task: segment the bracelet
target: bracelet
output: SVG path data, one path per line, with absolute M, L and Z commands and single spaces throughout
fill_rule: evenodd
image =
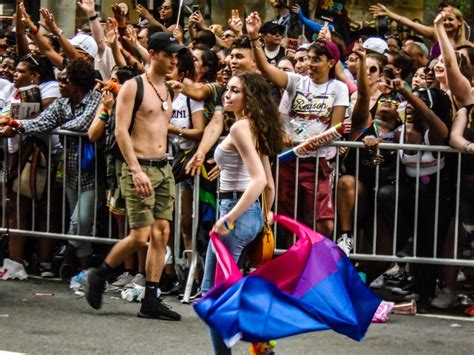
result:
M 178 135 L 179 137 L 183 137 L 183 132 L 182 128 L 178 128 Z
M 470 145 L 474 143 L 467 141 L 463 146 L 463 151 L 466 152 L 468 151 L 469 144 Z
M 227 215 L 226 217 L 225 215 L 223 220 L 225 228 L 229 231 L 232 231 L 233 230 L 235 226 L 233 222 L 230 226 L 227 221 Z
M 402 21 L 403 16 L 400 15 L 399 19 L 395 22 L 400 23 L 401 19 Z
M 39 25 L 36 25 L 36 29 L 34 30 L 30 30 L 29 33 L 33 35 L 35 35 L 39 32 L 40 28 Z
M 249 40 L 252 42 L 259 40 L 260 40 L 260 36 L 259 36 L 255 38 L 253 38 L 253 39 L 249 37 Z
M 54 37 L 59 38 L 63 33 L 63 29 L 60 29 L 60 30 L 57 35 L 54 35 Z
M 90 20 L 88 21 L 93 21 L 97 19 L 99 17 L 98 13 L 95 13 L 95 15 L 88 18 Z
M 109 120 L 109 116 L 108 112 L 101 111 L 101 113 L 99 115 L 99 119 L 105 122 L 107 122 Z

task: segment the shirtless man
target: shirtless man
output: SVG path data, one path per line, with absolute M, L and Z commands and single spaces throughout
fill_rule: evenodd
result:
M 159 284 L 163 267 L 166 247 L 170 231 L 175 195 L 175 184 L 171 168 L 167 161 L 166 156 L 168 126 L 172 112 L 172 99 L 165 83 L 165 75 L 173 70 L 177 64 L 177 52 L 182 48 L 169 33 L 154 33 L 149 39 L 148 46 L 151 63 L 145 74 L 124 84 L 117 99 L 116 114 L 116 128 L 115 133 L 118 144 L 126 162 L 123 165 L 120 183 L 125 200 L 131 230 L 130 234 L 115 245 L 106 258 L 102 266 L 88 273 L 88 289 L 86 297 L 89 305 L 98 310 L 101 306 L 105 283 L 116 267 L 150 240 L 146 263 L 146 291 L 138 316 L 144 318 L 152 318 L 177 321 L 181 319 L 180 315 L 161 302 Z M 135 98 L 140 78 L 143 84 L 143 99 L 132 126 L 132 115 Z

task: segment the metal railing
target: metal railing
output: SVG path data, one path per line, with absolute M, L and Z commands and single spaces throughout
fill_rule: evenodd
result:
M 460 224 L 460 190 L 462 171 L 461 161 L 462 153 L 445 146 L 429 146 L 423 145 L 382 143 L 376 150 L 407 150 L 416 152 L 417 161 L 416 168 L 416 191 L 413 201 L 415 214 L 413 229 L 413 255 L 401 258 L 396 255 L 399 236 L 399 196 L 401 181 L 401 171 L 405 168 L 397 155 L 396 161 L 395 198 L 392 238 L 392 254 L 377 254 L 379 213 L 378 193 L 380 186 L 380 166 L 375 166 L 375 191 L 373 199 L 373 211 L 372 220 L 371 252 L 362 252 L 358 235 L 360 210 L 358 194 L 356 192 L 353 216 L 354 250 L 350 257 L 359 260 L 363 260 L 474 266 L 474 260 L 459 257 L 458 252 L 461 229 Z M 35 229 L 37 202 L 29 200 L 27 206 L 21 203 L 20 193 L 16 193 L 16 215 L 20 217 L 22 208 L 31 209 L 31 229 L 23 229 L 18 226 L 8 225 L 7 204 L 7 191 L 11 191 L 6 185 L 10 155 L 5 154 L 2 184 L 2 220 L 0 234 L 8 231 L 11 236 L 18 235 L 109 244 L 117 243 L 118 239 L 114 232 L 112 215 L 109 210 L 105 215 L 99 212 L 106 210 L 103 205 L 106 196 L 99 196 L 102 191 L 99 171 L 103 172 L 106 166 L 99 166 L 98 158 L 95 160 L 94 179 L 94 208 L 91 235 L 67 234 L 66 225 L 69 221 L 65 189 L 68 177 L 67 156 L 70 142 L 68 138 L 73 137 L 78 140 L 79 161 L 81 161 L 81 147 L 86 134 L 59 130 L 49 135 L 47 156 L 48 166 L 48 181 L 54 178 L 55 171 L 51 167 L 57 163 L 57 156 L 52 154 L 53 146 L 52 136 L 60 135 L 64 154 L 62 182 L 54 184 L 48 183 L 46 189 L 46 227 L 41 230 Z M 435 221 L 433 227 L 433 257 L 417 256 L 418 209 L 420 198 L 421 157 L 423 152 L 432 152 L 437 162 L 436 202 L 434 206 L 435 212 Z M 455 185 L 455 201 L 453 251 L 452 255 L 445 257 L 438 255 L 439 241 L 445 237 L 438 235 L 441 164 L 444 155 L 455 154 L 457 158 Z M 181 250 L 180 206 L 179 189 L 175 200 L 174 243 L 174 256 L 176 262 L 187 263 L 185 253 L 192 254 L 183 302 L 189 302 L 192 284 L 199 260 L 197 249 L 197 238 L 199 223 L 199 192 L 200 180 L 197 176 L 194 180 L 192 223 L 192 250 Z M 341 160 L 338 148 L 334 162 L 334 204 L 335 212 L 333 240 L 336 240 L 338 219 L 337 188 L 341 171 Z M 355 191 L 358 191 L 360 163 L 360 149 L 366 149 L 361 142 L 335 142 L 330 146 L 356 149 Z M 294 217 L 298 217 L 299 193 L 300 187 L 298 181 L 300 160 L 296 160 L 295 183 Z M 54 205 L 52 196 L 61 190 L 61 206 Z M 60 232 L 52 229 L 52 219 L 57 222 L 59 212 L 61 220 Z M 274 209 L 277 210 L 282 198 L 277 194 Z M 319 164 L 315 164 L 315 175 L 318 180 Z M 277 172 L 275 179 L 277 192 L 279 183 L 279 175 Z M 77 179 L 81 180 L 83 173 L 80 167 Z M 278 242 L 278 229 L 275 224 L 274 231 Z M 280 170 L 280 164 L 276 161 L 276 172 Z M 286 249 L 277 249 L 276 253 L 282 253 Z M 317 226 L 314 218 L 312 228 Z M 97 144 L 95 146 L 96 157 L 98 152 Z M 103 227 L 104 222 L 104 218 L 108 228 Z M 17 154 L 21 154 L 21 145 Z M 317 207 L 315 198 L 313 207 Z M 21 173 L 19 166 L 17 173 Z M 79 188 L 78 195 L 82 192 Z

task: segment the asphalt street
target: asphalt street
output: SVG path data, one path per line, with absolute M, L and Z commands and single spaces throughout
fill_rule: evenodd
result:
M 67 284 L 59 282 L 39 280 L 28 281 L 0 281 L 0 351 L 34 354 L 213 354 L 206 328 L 198 318 L 190 305 L 183 305 L 175 297 L 168 297 L 165 301 L 184 316 L 181 322 L 169 322 L 136 318 L 139 303 L 129 303 L 119 298 L 119 294 L 105 293 L 104 306 L 99 312 L 89 307 L 84 298 L 79 298 L 70 291 Z M 384 324 L 372 324 L 364 340 L 357 342 L 331 331 L 307 334 L 277 341 L 276 354 L 454 354 L 474 354 L 474 322 L 468 318 L 454 317 L 446 319 L 421 316 L 390 315 L 389 321 Z M 248 344 L 240 343 L 234 347 L 234 354 L 248 354 Z M 55 295 L 34 296 L 38 293 Z

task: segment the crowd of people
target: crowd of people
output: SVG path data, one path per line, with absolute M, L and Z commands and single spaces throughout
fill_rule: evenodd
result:
M 181 316 L 163 303 L 162 296 L 177 291 L 176 276 L 165 260 L 174 216 L 179 215 L 184 248 L 190 251 L 192 237 L 193 175 L 202 173 L 198 232 L 205 236 L 211 230 L 218 233 L 236 261 L 245 257 L 245 249 L 273 214 L 263 215 L 259 197 L 263 194 L 266 205 L 271 207 L 278 195 L 277 213 L 294 217 L 328 237 L 336 233 L 338 245 L 350 256 L 357 240 L 357 252 L 420 257 L 452 257 L 455 231 L 457 155 L 430 151 L 378 149 L 380 143 L 448 146 L 463 152 L 460 173 L 460 235 L 470 241 L 474 227 L 472 154 L 474 150 L 474 48 L 470 40 L 470 29 L 458 7 L 442 2 L 433 24 L 421 24 L 378 4 L 368 8 L 375 18 L 386 17 L 408 30 L 403 33 L 350 32 L 347 21 L 324 22 L 310 19 L 298 5 L 288 6 L 284 0 L 276 2 L 278 17 L 265 23 L 256 11 L 244 18 L 234 9 L 226 24 L 206 24 L 205 11 L 194 7 L 190 14 L 179 10 L 179 1 L 164 0 L 156 16 L 142 5 L 130 10 L 123 4 L 112 5 L 114 17 L 101 19 L 92 0 L 79 0 L 78 7 L 89 20 L 73 38 L 67 38 L 48 9 L 40 9 L 41 23 L 34 22 L 21 0 L 17 1 L 15 21 L 4 35 L 10 45 L 1 47 L 0 135 L 6 139 L 8 179 L 3 192 L 10 200 L 5 207 L 9 228 L 60 233 L 64 219 L 70 224 L 66 234 L 90 236 L 97 220 L 95 204 L 103 201 L 112 215 L 118 241 L 100 266 L 88 273 L 87 301 L 93 308 L 100 308 L 106 281 L 123 288 L 135 284 L 146 286 L 139 317 L 179 320 Z M 412 264 L 404 289 L 417 299 L 421 309 L 430 306 L 446 308 L 456 306 L 456 267 L 439 268 L 428 264 Z M 291 161 L 276 163 L 278 154 L 343 122 L 350 122 L 350 130 L 343 139 L 364 143 L 365 149 L 324 147 Z M 17 181 L 34 149 L 50 159 L 47 186 L 39 197 L 22 193 Z M 66 243 L 60 273 L 64 279 L 90 267 L 95 246 L 84 238 Z M 191 299 L 212 288 L 216 259 L 206 236 L 201 250 L 206 262 L 196 274 Z M 56 241 L 41 237 L 37 246 L 38 272 L 44 277 L 55 277 L 52 259 Z M 40 109 L 28 117 L 14 117 L 11 108 L 20 103 L 32 85 L 40 89 Z M 357 263 L 375 289 L 387 280 L 387 263 Z M 10 234 L 7 257 L 23 267 L 28 237 Z M 294 236 L 279 229 L 279 248 L 289 248 Z M 216 332 L 211 331 L 216 354 L 228 351 Z M 87 137 L 49 135 L 55 129 L 87 133 Z M 85 161 L 90 142 L 97 144 L 91 169 Z M 181 189 L 180 212 L 174 211 L 175 188 Z M 141 20 L 135 24 L 128 22 L 128 11 L 138 11 Z M 68 206 L 61 210 L 62 185 Z M 374 201 L 378 224 L 374 230 Z M 168 152 L 176 158 L 169 164 Z M 371 236 L 377 234 L 376 248 Z

